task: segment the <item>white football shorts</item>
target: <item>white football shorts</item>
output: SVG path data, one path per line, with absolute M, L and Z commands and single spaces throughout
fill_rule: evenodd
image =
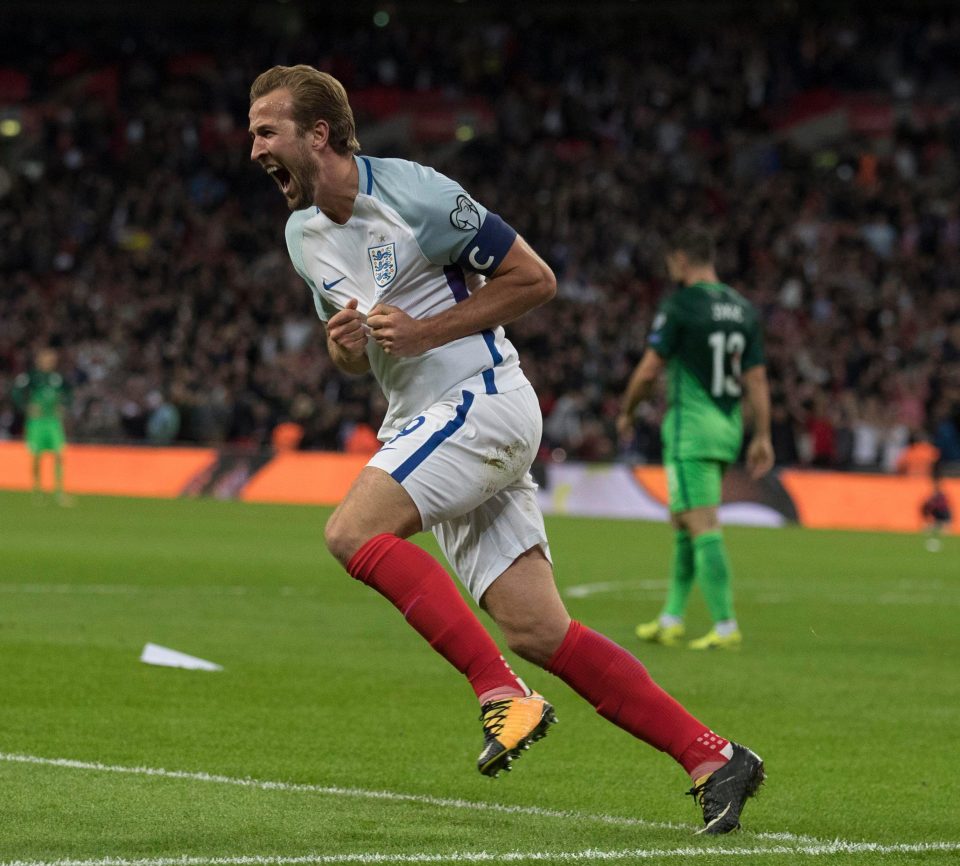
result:
M 407 424 L 374 455 L 367 465 L 386 471 L 408 491 L 420 513 L 424 529 L 432 530 L 449 562 L 473 598 L 479 602 L 484 592 L 522 553 L 539 545 L 549 560 L 550 556 L 542 514 L 537 499 L 537 486 L 528 472 L 542 436 L 542 418 L 534 389 L 529 385 L 503 393 L 487 394 L 463 390 L 435 404 Z

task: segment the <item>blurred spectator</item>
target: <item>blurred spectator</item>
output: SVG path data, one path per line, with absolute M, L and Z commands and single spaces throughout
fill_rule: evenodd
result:
M 292 421 L 285 421 L 275 426 L 271 435 L 271 442 L 273 449 L 276 453 L 281 453 L 295 450 L 299 447 L 304 435 L 304 430 L 302 426 Z
M 353 425 L 345 435 L 344 450 L 347 453 L 365 455 L 371 455 L 377 451 L 381 444 L 377 438 L 375 430 L 366 422 L 360 421 Z
M 940 451 L 922 435 L 911 436 L 910 443 L 900 454 L 896 462 L 896 469 L 898 473 L 913 476 L 928 477 L 932 475 L 933 468 L 940 458 Z
M 948 401 L 940 401 L 933 412 L 933 426 L 934 432 L 933 443 L 941 453 L 942 459 L 946 462 L 960 462 L 960 418 L 960 405 L 952 409 Z
M 773 403 L 771 411 L 771 437 L 777 466 L 794 466 L 798 461 L 799 457 L 796 440 L 795 424 L 786 407 L 783 403 Z
M 158 391 L 152 391 L 147 397 L 146 403 L 150 413 L 146 423 L 147 438 L 150 443 L 156 445 L 168 445 L 174 441 L 179 431 L 180 423 L 180 417 L 179 412 L 173 404 L 165 400 Z
M 868 397 L 862 404 L 860 413 L 852 425 L 853 438 L 852 459 L 853 466 L 860 469 L 878 469 L 881 455 L 882 434 L 879 408 L 876 397 Z
M 837 463 L 837 432 L 827 408 L 825 399 L 818 395 L 806 418 L 806 430 L 810 440 L 810 463 L 814 466 L 820 468 L 834 468 Z

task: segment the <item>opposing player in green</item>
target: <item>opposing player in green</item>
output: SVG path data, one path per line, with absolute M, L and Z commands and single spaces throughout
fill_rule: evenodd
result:
M 739 456 L 743 437 L 741 398 L 745 398 L 752 411 L 753 433 L 746 455 L 747 469 L 755 479 L 769 471 L 775 461 L 770 436 L 769 392 L 763 356 L 762 337 L 757 311 L 743 296 L 717 279 L 713 237 L 703 228 L 684 228 L 669 241 L 665 258 L 670 277 L 681 286 L 661 304 L 653 323 L 646 351 L 628 383 L 616 426 L 623 437 L 632 435 L 634 412 L 639 402 L 650 397 L 660 373 L 666 367 L 668 380 L 668 409 L 661 429 L 670 508 L 676 538 L 669 592 L 659 618 L 637 626 L 636 633 L 643 640 L 678 646 L 685 637 L 684 614 L 694 579 L 701 588 L 714 625 L 707 635 L 689 643 L 690 649 L 737 648 L 743 642 L 732 602 L 731 570 L 717 516 L 724 470 Z
M 56 369 L 58 358 L 55 350 L 46 347 L 37 353 L 35 367 L 29 372 L 22 374 L 15 379 L 12 394 L 14 403 L 25 415 L 25 441 L 33 459 L 32 467 L 34 491 L 37 495 L 42 491 L 41 476 L 41 460 L 45 451 L 54 454 L 54 494 L 61 505 L 70 505 L 70 498 L 65 494 L 63 484 L 63 452 L 66 442 L 63 421 L 63 416 L 70 399 L 70 388 Z

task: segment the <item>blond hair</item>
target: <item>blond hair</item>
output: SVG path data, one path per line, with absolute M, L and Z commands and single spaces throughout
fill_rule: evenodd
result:
M 317 120 L 325 120 L 330 128 L 329 143 L 333 150 L 340 155 L 357 153 L 361 148 L 356 137 L 354 117 L 343 85 L 335 78 L 308 65 L 301 64 L 293 67 L 275 66 L 259 75 L 252 84 L 250 91 L 250 103 L 276 90 L 285 89 L 291 93 L 293 118 L 301 135 L 311 130 Z

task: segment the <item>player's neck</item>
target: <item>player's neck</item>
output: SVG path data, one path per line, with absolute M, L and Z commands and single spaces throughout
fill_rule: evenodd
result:
M 684 276 L 683 282 L 684 286 L 691 286 L 700 283 L 718 283 L 719 281 L 714 266 L 697 266 L 689 268 Z
M 314 195 L 314 203 L 328 218 L 341 225 L 346 223 L 352 215 L 359 185 L 359 172 L 354 158 L 351 154 L 348 158 L 338 158 L 329 162 L 319 174 Z

